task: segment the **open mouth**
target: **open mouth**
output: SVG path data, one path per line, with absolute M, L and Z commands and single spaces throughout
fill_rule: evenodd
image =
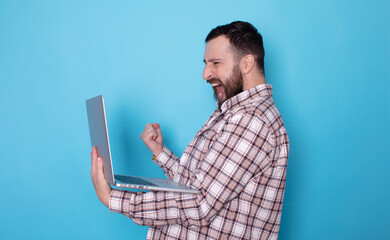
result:
M 216 85 L 212 85 L 214 89 L 219 100 L 225 100 L 226 96 L 224 86 L 221 84 L 214 84 Z
M 218 99 L 224 101 L 226 97 L 225 90 L 223 85 L 221 81 L 219 80 L 213 79 L 207 82 L 213 87 L 215 94 L 215 95 Z

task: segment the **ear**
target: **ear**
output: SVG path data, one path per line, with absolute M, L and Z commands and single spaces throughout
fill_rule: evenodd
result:
M 245 56 L 241 59 L 241 70 L 243 74 L 249 74 L 247 73 L 251 72 L 255 65 L 255 57 L 251 54 L 249 54 Z

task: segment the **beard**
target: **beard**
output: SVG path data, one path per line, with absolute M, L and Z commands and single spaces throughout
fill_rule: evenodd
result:
M 231 76 L 223 83 L 219 78 L 212 79 L 211 81 L 216 81 L 220 83 L 224 89 L 226 98 L 222 99 L 218 98 L 218 94 L 216 88 L 217 87 L 213 87 L 214 93 L 214 97 L 218 104 L 218 108 L 221 112 L 221 107 L 223 103 L 227 100 L 240 93 L 243 91 L 243 79 L 242 74 L 238 66 L 238 64 L 236 64 L 233 68 Z

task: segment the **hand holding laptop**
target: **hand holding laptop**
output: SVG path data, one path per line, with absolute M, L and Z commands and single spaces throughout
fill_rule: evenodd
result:
M 107 181 L 105 177 L 104 169 L 103 160 L 98 154 L 95 146 L 92 147 L 91 158 L 91 176 L 94 187 L 97 195 L 99 199 L 104 205 L 108 207 L 109 205 L 109 197 L 112 189 L 110 185 Z
M 91 176 L 96 193 L 99 199 L 104 205 L 108 207 L 109 203 L 109 197 L 112 189 L 110 185 L 107 181 L 105 177 L 104 169 L 103 160 L 98 154 L 96 147 L 93 146 L 91 154 Z M 145 127 L 144 131 L 142 132 L 141 137 L 145 144 L 154 155 L 157 156 L 161 153 L 163 144 L 163 139 L 161 129 L 159 124 L 154 123 L 152 124 L 148 123 Z
M 107 181 L 105 177 L 103 161 L 102 157 L 98 156 L 97 148 L 93 146 L 91 154 L 91 176 L 94 187 L 97 195 L 99 199 L 104 205 L 108 207 L 109 203 L 109 197 L 112 189 L 110 185 Z M 157 156 L 161 153 L 163 144 L 163 139 L 161 131 L 160 125 L 155 123 L 152 124 L 148 123 L 145 127 L 144 131 L 142 132 L 141 137 L 145 144 L 154 155 Z

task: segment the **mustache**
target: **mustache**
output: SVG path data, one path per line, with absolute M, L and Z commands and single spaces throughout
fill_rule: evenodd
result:
M 206 81 L 214 87 L 218 85 L 223 85 L 222 81 L 218 78 L 213 78 Z

